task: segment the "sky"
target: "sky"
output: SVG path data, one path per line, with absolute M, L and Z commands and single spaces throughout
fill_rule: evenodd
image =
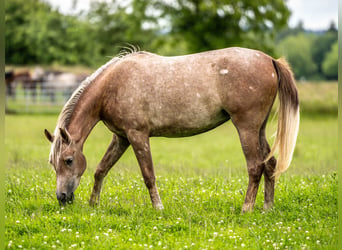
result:
M 305 29 L 316 30 L 326 30 L 330 25 L 333 20 L 337 27 L 338 21 L 338 0 L 287 0 L 288 6 L 292 13 L 289 22 L 290 27 L 296 26 L 301 19 L 303 21 Z M 57 7 L 63 13 L 72 13 L 72 5 L 75 0 L 44 0 L 50 2 L 53 7 Z M 91 0 L 77 0 L 76 10 L 88 10 Z
M 289 25 L 292 27 L 296 26 L 301 19 L 304 23 L 304 28 L 314 30 L 322 30 L 327 29 L 330 25 L 333 20 L 337 27 L 338 23 L 338 0 L 288 0 L 288 8 L 292 11 L 292 15 L 289 21 Z

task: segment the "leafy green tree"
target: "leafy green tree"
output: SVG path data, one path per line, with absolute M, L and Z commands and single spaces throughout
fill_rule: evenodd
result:
M 338 42 L 336 41 L 333 45 L 331 49 L 326 55 L 322 65 L 322 68 L 323 72 L 328 79 L 337 80 L 338 78 Z
M 111 2 L 93 2 L 91 6 L 90 11 L 87 16 L 87 19 L 92 26 L 94 30 L 93 34 L 89 34 L 89 39 L 91 39 L 94 44 L 98 62 L 104 62 L 110 57 L 114 56 L 120 52 L 123 47 L 132 45 L 147 50 L 152 49 L 151 42 L 156 36 L 156 27 L 150 24 L 156 23 L 154 19 L 147 16 L 146 13 L 148 6 L 148 2 L 136 0 L 132 1 L 129 6 L 122 5 L 120 1 L 116 0 L 112 0 Z M 150 25 L 146 25 L 149 21 Z
M 299 20 L 299 21 L 295 27 L 293 28 L 288 26 L 280 30 L 281 31 L 277 33 L 276 38 L 276 43 L 278 43 L 283 40 L 287 37 L 296 35 L 300 33 L 305 33 L 304 24 L 302 20 Z
M 264 0 L 225 0 L 221 1 L 191 0 L 159 1 L 155 0 L 103 1 L 92 1 L 90 11 L 85 14 L 78 16 L 63 15 L 48 4 L 43 0 L 12 0 L 6 2 L 6 29 L 5 33 L 6 45 L 6 62 L 14 64 L 32 64 L 37 63 L 50 64 L 54 63 L 65 64 L 83 64 L 95 67 L 103 63 L 120 52 L 121 48 L 129 43 L 138 46 L 142 49 L 173 55 L 232 46 L 242 46 L 259 49 L 272 54 L 274 50 L 273 39 L 275 32 L 285 25 L 290 13 L 283 1 L 277 0 L 271 2 Z
M 18 64 L 31 63 L 37 60 L 37 56 L 35 50 L 32 46 L 32 37 L 40 34 L 31 34 L 36 32 L 32 28 L 32 19 L 35 13 L 40 12 L 50 12 L 51 10 L 50 6 L 44 3 L 37 0 L 12 0 L 10 1 L 6 1 L 5 8 L 5 43 L 6 63 L 16 63 Z
M 287 59 L 292 67 L 296 78 L 299 79 L 305 78 L 306 79 L 310 79 L 314 78 L 317 71 L 317 66 L 314 62 L 312 58 L 312 50 L 311 50 L 314 39 L 313 35 L 307 35 L 303 33 L 299 33 L 301 34 L 286 37 L 284 40 L 279 43 L 279 49 L 281 52 Z
M 5 25 L 5 37 L 6 43 L 5 47 L 6 57 L 6 63 L 19 64 L 50 64 L 54 63 L 65 64 L 85 64 L 89 63 L 88 52 L 90 44 L 86 35 L 90 28 L 87 23 L 72 16 L 64 16 L 57 11 L 52 9 L 50 5 L 40 0 L 12 0 L 6 2 Z
M 283 0 L 278 0 L 274 1 L 258 0 L 215 0 L 211 1 L 201 0 L 183 0 L 167 1 L 153 1 L 153 8 L 161 12 L 160 17 L 169 22 L 171 27 L 170 34 L 186 41 L 189 52 L 195 52 L 231 46 L 243 46 L 261 49 L 267 52 L 273 52 L 273 46 L 271 41 L 274 37 L 275 32 L 286 25 L 290 12 Z
M 333 28 L 333 24 L 332 23 L 328 31 L 321 35 L 318 35 L 314 42 L 312 46 L 312 56 L 318 68 L 317 69 L 319 74 L 323 73 L 322 65 L 325 58 L 325 56 L 331 49 L 333 44 L 337 41 L 338 37 L 337 30 Z

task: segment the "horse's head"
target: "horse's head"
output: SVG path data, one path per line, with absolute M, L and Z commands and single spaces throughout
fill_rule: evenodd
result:
M 72 138 L 66 129 L 59 128 L 59 130 L 56 130 L 55 135 L 53 135 L 45 129 L 45 135 L 50 142 L 52 143 L 51 148 L 49 161 L 53 166 L 55 170 L 56 174 L 57 184 L 56 191 L 56 195 L 58 200 L 61 205 L 72 202 L 74 198 L 74 192 L 78 185 L 79 185 L 80 179 L 86 168 L 86 161 L 85 157 L 82 152 L 82 147 L 72 140 Z

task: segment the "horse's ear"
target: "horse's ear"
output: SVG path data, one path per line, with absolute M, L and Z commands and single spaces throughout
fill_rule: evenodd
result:
M 60 128 L 59 127 L 61 137 L 62 137 L 63 142 L 67 143 L 65 144 L 70 144 L 71 140 L 70 138 L 71 138 L 69 134 L 66 129 Z
M 46 129 L 45 128 L 44 132 L 47 139 L 52 143 L 54 140 L 54 136 Z

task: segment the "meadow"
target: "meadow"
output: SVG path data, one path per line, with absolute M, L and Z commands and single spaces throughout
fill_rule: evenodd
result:
M 60 207 L 55 197 L 55 172 L 48 162 L 50 146 L 42 131 L 46 128 L 53 132 L 58 114 L 51 115 L 27 114 L 7 115 L 5 123 L 6 137 L 5 141 L 7 158 L 6 172 L 5 229 L 5 248 L 41 249 L 244 249 L 337 249 L 337 153 L 337 84 L 299 84 L 302 112 L 300 129 L 293 161 L 288 171 L 280 177 L 276 185 L 274 209 L 263 212 L 263 179 L 260 185 L 254 213 L 240 214 L 248 181 L 246 167 L 237 133 L 233 125 L 229 122 L 212 131 L 198 136 L 177 139 L 151 138 L 152 152 L 159 190 L 165 209 L 161 211 L 155 211 L 152 206 L 133 152 L 130 147 L 106 178 L 98 207 L 89 207 L 88 202 L 92 187 L 94 171 L 111 139 L 110 133 L 103 124 L 98 124 L 86 142 L 84 152 L 87 158 L 88 167 L 75 194 L 76 201 L 70 206 Z M 269 139 L 276 129 L 276 119 L 270 119 L 267 130 Z

